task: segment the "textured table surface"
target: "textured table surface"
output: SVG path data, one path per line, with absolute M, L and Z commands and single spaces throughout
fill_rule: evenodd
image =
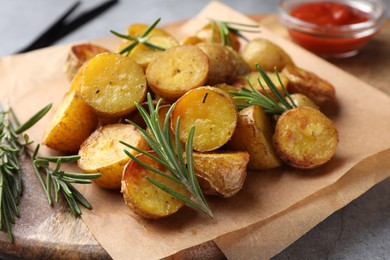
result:
M 386 180 L 373 188 L 359 198 L 329 217 L 278 255 L 273 259 L 390 259 L 390 180 Z M 121 31 L 131 22 L 141 22 L 150 23 L 158 17 L 162 17 L 162 23 L 167 24 L 175 21 L 189 18 L 197 14 L 208 1 L 204 0 L 191 1 L 179 0 L 160 0 L 126 1 L 122 0 L 99 18 L 85 25 L 75 32 L 62 39 L 57 43 L 71 42 L 110 36 L 109 29 Z M 67 8 L 75 1 L 61 1 L 39 0 L 30 1 L 20 0 L 7 1 L 0 0 L 0 30 L 2 34 L 2 40 L 0 44 L 0 56 L 10 55 L 27 44 L 50 24 Z M 275 13 L 277 9 L 277 0 L 228 0 L 223 2 L 245 14 Z M 348 60 L 331 61 L 336 65 L 366 80 L 371 79 L 370 75 L 364 74 L 355 67 L 351 69 L 351 65 L 357 62 L 363 62 L 370 57 L 372 51 L 376 48 L 385 48 L 390 58 L 389 30 L 387 28 L 386 34 L 380 36 L 387 42 L 387 46 L 380 46 L 381 41 L 375 42 L 358 56 Z M 387 80 L 378 83 L 377 87 L 390 95 L 389 76 L 384 74 L 386 69 L 382 68 L 380 72 Z M 100 2 L 91 0 L 87 1 L 81 1 L 80 12 Z M 271 17 L 270 25 L 274 25 L 277 20 Z M 78 230 L 85 230 L 79 227 L 82 223 L 74 224 Z M 0 248 L 0 259 L 4 252 L 3 248 Z M 390 6 L 390 0 L 386 0 L 387 5 Z M 385 26 L 390 27 L 389 21 Z M 372 73 L 376 70 L 371 69 Z

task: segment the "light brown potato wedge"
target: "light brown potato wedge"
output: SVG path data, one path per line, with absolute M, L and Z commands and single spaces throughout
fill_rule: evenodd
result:
M 181 46 L 175 46 L 170 48 L 151 62 L 147 68 L 146 73 L 147 80 L 150 87 L 154 93 L 165 100 L 174 101 L 176 100 L 189 90 L 203 85 L 206 81 L 209 69 L 209 61 L 207 55 L 199 48 L 193 45 L 185 45 Z
M 236 129 L 231 139 L 226 146 L 228 149 L 240 151 L 248 151 L 250 158 L 248 165 L 248 169 L 257 170 L 261 170 L 270 169 L 278 167 L 282 164 L 273 147 L 272 142 L 273 128 L 270 120 L 259 106 L 251 106 L 240 111 L 238 115 L 238 121 Z
M 157 56 L 164 52 L 164 51 L 151 49 L 142 44 L 139 44 L 130 52 L 129 57 L 131 57 L 146 70 L 146 69 L 150 62 L 154 60 Z M 168 36 L 153 36 L 148 42 L 150 43 L 166 49 L 178 45 L 178 41 L 172 37 Z
M 230 83 L 236 77 L 237 62 L 236 58 L 232 52 L 226 47 L 220 44 L 216 43 L 209 43 L 203 42 L 196 45 L 208 56 L 209 62 L 209 68 L 206 83 L 208 85 L 213 85 L 221 83 Z
M 307 169 L 315 168 L 322 165 L 330 160 L 335 153 L 338 141 L 338 133 L 336 128 L 332 121 L 323 114 L 319 110 L 308 107 L 300 107 L 295 109 L 289 110 L 282 114 L 276 124 L 275 132 L 273 138 L 273 142 L 276 152 L 287 164 L 296 168 Z
M 256 64 L 260 65 L 264 70 L 268 71 L 273 72 L 275 67 L 280 71 L 288 64 L 294 64 L 289 54 L 283 50 L 280 46 L 266 39 L 261 38 L 257 38 L 250 41 L 243 49 L 241 54 L 243 58 L 248 64 L 252 71 L 257 71 Z
M 134 102 L 142 102 L 146 95 L 147 89 L 146 78 L 142 67 L 131 58 L 114 53 L 104 53 L 96 56 L 89 61 L 85 66 L 81 86 L 81 95 L 85 102 L 92 107 L 97 114 L 103 117 L 111 117 L 118 118 L 127 114 L 136 109 Z
M 195 36 L 202 40 L 203 42 L 214 43 L 221 45 L 223 44 L 221 39 L 221 35 L 217 26 L 213 26 L 212 24 L 208 24 L 201 29 L 197 32 L 196 32 Z M 237 36 L 231 32 L 229 32 L 229 36 L 233 50 L 239 51 L 241 46 L 240 42 Z
M 84 141 L 95 129 L 97 127 L 98 121 L 97 115 L 93 111 L 84 101 L 74 89 L 66 93 L 58 107 L 50 122 L 45 130 L 43 141 L 44 144 L 52 149 L 62 153 L 71 154 L 77 153 L 81 145 Z
M 297 107 L 304 107 L 302 106 L 310 107 L 315 109 L 319 109 L 319 107 L 309 98 L 306 95 L 298 93 L 294 93 L 296 94 L 290 94 L 290 97 L 294 103 Z M 287 100 L 291 105 L 291 102 L 288 98 Z
M 224 145 L 232 136 L 237 123 L 237 112 L 236 107 L 231 97 L 224 91 L 220 89 L 211 87 L 199 87 L 188 92 L 181 97 L 176 103 L 171 116 L 171 129 L 176 129 L 177 118 L 180 117 L 179 139 L 184 143 L 187 141 L 191 127 L 195 125 L 195 130 L 193 142 L 193 149 L 200 152 L 212 151 L 217 149 Z
M 121 185 L 122 172 L 124 167 L 130 159 L 123 151 L 125 149 L 134 154 L 139 153 L 128 148 L 118 141 L 123 141 L 143 150 L 148 150 L 149 146 L 138 130 L 134 126 L 127 124 L 111 124 L 99 128 L 88 137 L 81 146 L 79 153 L 80 158 L 78 161 L 78 165 L 82 172 L 89 173 L 100 173 L 101 177 L 93 180 L 98 186 L 109 189 L 119 189 Z
M 295 66 L 290 65 L 283 68 L 282 72 L 289 80 L 289 84 L 287 89 L 289 93 L 300 93 L 305 95 L 311 99 L 315 104 L 320 105 L 324 103 L 335 99 L 335 89 L 332 84 L 313 73 L 303 69 Z
M 165 185 L 186 197 L 189 197 L 189 192 L 180 184 L 163 176 L 157 174 L 149 170 L 132 160 L 126 165 L 123 174 L 121 190 L 126 204 L 137 214 L 143 217 L 151 219 L 156 219 L 168 216 L 175 213 L 184 206 L 184 202 L 172 196 L 151 183 L 147 178 L 151 178 Z M 145 155 L 137 153 L 136 158 L 152 167 L 165 173 L 170 174 L 162 165 Z M 157 155 L 152 152 L 155 156 Z
M 249 161 L 249 155 L 247 152 L 233 151 L 225 151 L 221 152 L 204 153 L 194 152 L 193 157 L 194 169 L 202 189 L 205 194 L 220 196 L 226 198 L 231 197 L 241 190 L 247 175 L 247 165 Z
M 148 29 L 150 25 L 142 23 L 134 23 L 130 25 L 129 25 L 127 29 L 127 34 L 132 36 L 136 36 L 136 37 L 140 36 Z M 171 35 L 163 29 L 161 28 L 156 27 L 147 35 L 150 36 L 167 36 L 171 37 Z
M 267 93 L 269 94 L 276 99 L 276 98 L 266 83 L 261 75 L 256 71 L 254 71 L 247 74 L 241 76 L 235 79 L 233 85 L 237 87 L 243 87 L 249 89 L 251 89 L 250 84 L 258 91 L 263 94 Z M 285 93 L 284 92 L 282 85 L 283 83 L 283 86 L 287 88 L 289 82 L 288 81 L 287 77 L 282 74 L 279 74 L 280 79 L 282 83 L 282 84 L 280 82 L 278 78 L 276 73 L 271 72 L 267 72 L 267 74 L 277 88 L 281 93 Z M 261 87 L 260 83 L 262 84 L 265 90 L 265 92 Z M 260 82 L 259 84 L 259 80 L 260 78 Z
M 79 44 L 71 46 L 66 60 L 64 65 L 64 69 L 67 76 L 70 81 L 72 80 L 79 69 L 85 62 L 89 60 L 93 57 L 100 53 L 109 52 L 109 50 L 103 47 L 94 44 L 88 43 L 82 43 L 84 44 Z

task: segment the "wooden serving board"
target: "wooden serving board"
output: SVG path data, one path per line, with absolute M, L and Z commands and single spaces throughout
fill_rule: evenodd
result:
M 13 232 L 15 236 L 15 243 L 10 243 L 5 233 L 0 231 L 0 256 L 11 256 L 15 257 L 45 259 L 49 258 L 62 259 L 78 258 L 111 259 L 106 251 L 101 247 L 88 230 L 81 218 L 74 218 L 62 201 L 54 207 L 49 206 L 36 176 L 27 160 L 23 162 L 25 178 L 25 188 L 23 197 L 20 204 L 21 216 L 13 227 Z M 360 54 L 351 58 L 339 60 L 331 60 L 332 63 L 378 89 L 390 95 L 390 74 L 386 71 L 390 66 L 390 18 L 388 19 L 382 29 Z M 177 255 L 173 258 L 189 259 L 201 256 L 206 259 L 223 259 L 224 255 L 213 242 L 209 242 L 187 249 Z M 275 33 L 288 38 L 287 31 L 279 24 L 277 15 L 253 15 L 250 17 L 260 22 L 261 26 L 267 27 Z M 169 30 L 174 30 L 184 23 L 178 22 L 165 26 Z

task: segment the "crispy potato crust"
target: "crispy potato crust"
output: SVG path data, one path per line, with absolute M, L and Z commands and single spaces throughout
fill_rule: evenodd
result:
M 277 122 L 273 139 L 274 146 L 277 153 L 287 164 L 297 168 L 308 169 L 315 168 L 322 165 L 330 160 L 335 153 L 338 141 L 338 133 L 336 128 L 332 121 L 323 114 L 319 110 L 308 107 L 299 107 L 295 109 L 289 110 L 282 114 Z

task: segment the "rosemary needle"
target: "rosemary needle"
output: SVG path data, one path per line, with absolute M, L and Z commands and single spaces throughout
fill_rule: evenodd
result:
M 148 93 L 147 98 L 149 113 L 138 103 L 135 104 L 145 122 L 149 131 L 144 130 L 136 124 L 130 121 L 127 121 L 134 125 L 138 129 L 149 144 L 152 149 L 157 155 L 156 157 L 146 151 L 141 150 L 125 142 L 121 141 L 121 143 L 128 147 L 146 155 L 165 166 L 173 175 L 168 175 L 142 162 L 129 152 L 125 150 L 126 154 L 132 159 L 144 167 L 156 173 L 171 179 L 183 185 L 192 195 L 192 199 L 185 197 L 164 185 L 151 178 L 147 178 L 150 182 L 178 199 L 195 208 L 204 212 L 211 217 L 214 217 L 206 201 L 194 172 L 192 152 L 192 141 L 194 134 L 194 126 L 190 131 L 188 139 L 185 145 L 186 163 L 183 154 L 179 138 L 179 130 L 180 120 L 179 118 L 175 132 L 175 141 L 171 139 L 169 124 L 169 119 L 174 107 L 174 103 L 167 113 L 164 123 L 164 128 L 160 127 L 158 111 L 161 100 L 158 101 L 156 107 L 154 107 L 150 93 Z

